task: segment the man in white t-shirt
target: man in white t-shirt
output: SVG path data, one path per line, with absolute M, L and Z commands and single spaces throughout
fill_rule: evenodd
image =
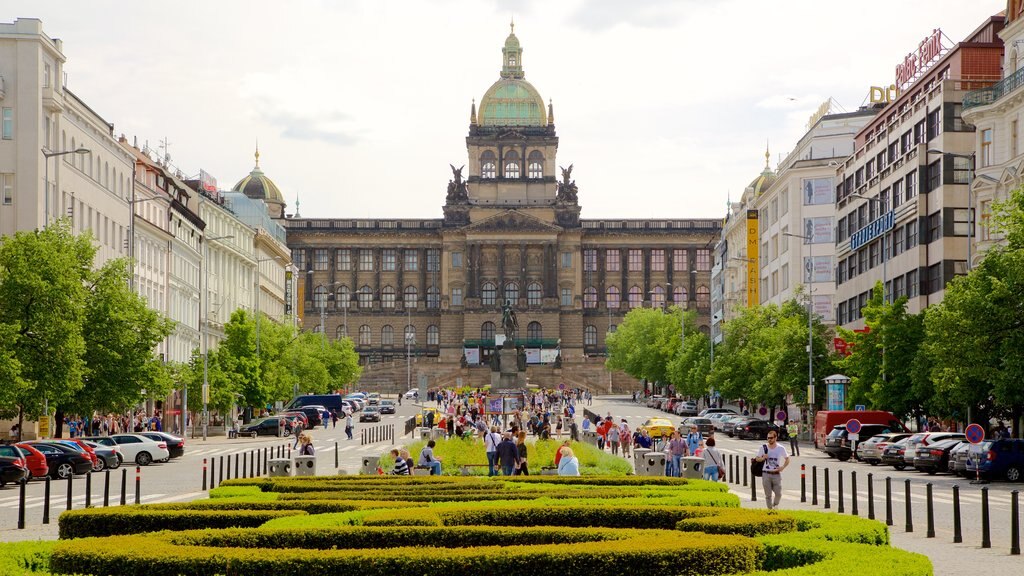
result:
M 777 443 L 777 432 L 771 429 L 767 435 L 767 444 L 759 448 L 755 461 L 764 462 L 762 481 L 765 499 L 768 509 L 778 508 L 782 495 L 782 486 L 781 475 L 783 471 L 789 464 L 790 458 L 785 448 Z

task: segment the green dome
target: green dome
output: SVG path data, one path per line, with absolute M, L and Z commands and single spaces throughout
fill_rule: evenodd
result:
M 502 78 L 496 82 L 488 89 L 480 103 L 479 112 L 479 124 L 485 126 L 545 126 L 547 121 L 544 103 L 538 91 L 528 82 L 522 79 L 512 78 Z

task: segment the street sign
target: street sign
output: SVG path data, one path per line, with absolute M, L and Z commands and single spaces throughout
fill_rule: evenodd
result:
M 565 383 L 560 383 L 559 386 L 559 390 L 565 390 L 566 386 Z
M 846 428 L 849 434 L 858 434 L 862 426 L 859 420 L 854 418 L 849 420 L 846 425 Z
M 39 428 L 39 432 L 38 436 L 41 438 L 48 438 L 50 435 L 50 420 L 49 416 L 44 415 L 39 417 L 38 424 Z
M 857 433 L 848 433 L 848 437 L 847 439 L 851 442 L 855 443 L 859 441 L 859 434 Z
M 785 421 L 787 415 L 785 411 L 779 410 L 776 415 L 776 420 Z
M 980 444 L 985 438 L 985 431 L 983 427 L 976 423 L 971 423 L 965 430 L 965 435 L 968 441 L 972 444 Z
M 866 405 L 856 405 L 855 407 L 855 411 L 866 411 Z

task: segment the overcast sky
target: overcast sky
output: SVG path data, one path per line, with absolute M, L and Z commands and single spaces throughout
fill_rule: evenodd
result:
M 936 27 L 957 42 L 1006 5 L 1004 0 L 898 0 L 877 4 L 817 0 L 362 0 L 176 0 L 172 2 L 3 0 L 0 20 L 40 17 L 47 35 L 63 39 L 69 88 L 121 132 L 155 148 L 166 137 L 173 163 L 189 176 L 206 169 L 227 190 L 252 169 L 254 141 L 259 140 L 262 170 L 280 186 L 292 213 L 298 195 L 303 217 L 440 217 L 452 165 L 464 165 L 470 105 L 499 77 L 502 46 L 514 16 L 527 79 L 554 105 L 560 166 L 573 164 L 584 218 L 721 217 L 729 194 L 735 200 L 763 167 L 766 141 L 770 142 L 773 168 L 803 134 L 807 118 L 830 96 L 849 112 L 864 104 L 870 86 L 892 84 L 895 65 Z

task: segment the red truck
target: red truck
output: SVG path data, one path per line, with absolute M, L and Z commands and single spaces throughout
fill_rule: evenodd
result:
M 877 410 L 863 411 L 822 411 L 815 413 L 813 436 L 815 448 L 825 447 L 825 438 L 836 425 L 845 425 L 850 419 L 856 419 L 863 424 L 878 424 L 887 425 L 894 430 L 907 431 L 901 420 L 890 412 Z

